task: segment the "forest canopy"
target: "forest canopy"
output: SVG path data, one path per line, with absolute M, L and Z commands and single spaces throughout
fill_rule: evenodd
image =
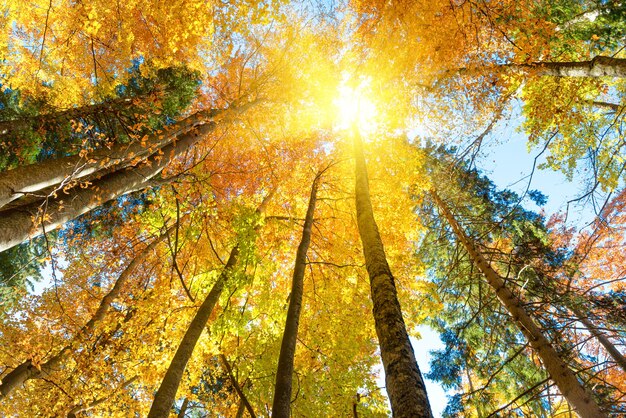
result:
M 0 16 L 0 416 L 133 417 L 494 417 L 618 417 L 626 415 L 626 43 L 626 3 L 616 0 L 386 0 L 296 1 L 130 0 L 124 1 L 8 0 Z M 514 184 L 503 184 L 494 167 L 516 160 L 527 166 Z M 420 347 L 423 328 L 438 334 L 443 348 L 427 353 Z M 574 193 L 541 190 L 557 173 Z M 447 399 L 435 398 L 426 390 L 425 378 L 446 390 Z M 526 153 L 511 156 L 509 144 L 521 144 Z

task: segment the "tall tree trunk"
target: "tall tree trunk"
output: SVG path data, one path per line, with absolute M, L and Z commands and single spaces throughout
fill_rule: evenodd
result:
M 536 62 L 529 64 L 513 64 L 509 67 L 524 69 L 531 69 L 536 71 L 540 75 L 559 77 L 609 77 L 622 78 L 626 77 L 626 59 L 603 56 L 597 56 L 588 61 L 570 62 Z
M 304 277 L 306 266 L 306 255 L 310 244 L 320 173 L 313 180 L 308 207 L 305 218 L 301 240 L 297 250 L 292 280 L 292 286 L 289 304 L 279 357 L 277 369 L 272 410 L 272 418 L 289 418 L 290 412 L 294 360 L 304 286 Z
M 565 77 L 587 77 L 594 78 L 601 77 L 626 78 L 626 59 L 603 56 L 597 56 L 592 59 L 587 61 L 559 62 L 547 62 L 541 61 L 526 63 L 515 63 L 467 67 L 446 70 L 437 81 L 437 84 L 449 77 L 459 74 L 476 75 L 480 75 L 486 72 L 502 72 L 508 70 L 514 72 L 526 72 L 531 71 L 536 75 L 542 76 Z
M 451 227 L 456 237 L 468 253 L 472 261 L 479 269 L 496 294 L 501 303 L 505 307 L 520 330 L 529 341 L 530 345 L 536 352 L 553 381 L 555 382 L 561 393 L 579 415 L 585 418 L 599 418 L 608 416 L 599 408 L 593 397 L 578 380 L 575 374 L 561 358 L 535 322 L 524 309 L 522 300 L 506 287 L 504 280 L 492 267 L 466 235 L 446 205 L 435 192 L 431 192 L 431 196 L 445 219 Z
M 139 253 L 132 260 L 120 275 L 113 286 L 106 295 L 102 298 L 96 311 L 86 324 L 83 326 L 72 340 L 76 341 L 92 331 L 98 323 L 104 319 L 112 303 L 120 294 L 122 289 L 132 275 L 143 262 L 146 258 L 169 233 L 175 228 L 171 228 L 154 240 Z M 68 344 L 52 357 L 38 367 L 35 366 L 30 359 L 20 364 L 10 372 L 1 378 L 0 389 L 0 401 L 7 396 L 15 389 L 30 379 L 43 377 L 52 372 L 67 356 L 73 349 L 73 344 Z
M 365 261 L 370 281 L 374 321 L 380 347 L 382 361 L 385 371 L 386 387 L 394 417 L 430 418 L 432 415 L 424 383 L 406 329 L 397 295 L 394 278 L 389 268 L 381 238 L 375 221 L 370 198 L 367 169 L 360 135 L 355 128 L 353 134 L 356 165 L 356 207 L 358 227 L 363 247 Z
M 238 243 L 231 250 L 228 260 L 221 273 L 203 302 L 199 307 L 173 357 L 159 388 L 156 393 L 147 418 L 167 418 L 172 407 L 183 373 L 197 343 L 219 298 L 228 279 L 235 268 L 241 251 Z M 257 210 L 258 214 L 263 214 L 266 206 L 273 195 L 272 191 L 263 201 Z M 259 228 L 257 224 L 255 231 Z
M 98 149 L 85 156 L 75 155 L 54 159 L 19 167 L 0 173 L 0 210 L 9 203 L 28 193 L 33 193 L 53 186 L 69 184 L 90 175 L 115 166 L 126 167 L 133 161 L 146 158 L 172 142 L 176 138 L 187 133 L 192 129 L 205 125 L 212 125 L 218 121 L 234 117 L 258 103 L 257 100 L 238 107 L 223 109 L 213 109 L 198 112 L 164 129 L 164 133 L 157 133 L 150 135 L 144 141 L 136 141 L 130 144 L 117 144 L 108 149 Z
M 192 131 L 180 136 L 177 141 L 168 145 L 162 149 L 163 155 L 155 154 L 135 168 L 124 168 L 107 175 L 96 181 L 89 188 L 77 188 L 72 190 L 66 195 L 61 193 L 46 204 L 44 214 L 39 213 L 42 205 L 34 204 L 26 208 L 16 208 L 0 213 L 0 252 L 10 248 L 30 238 L 41 234 L 45 231 L 51 231 L 61 226 L 65 223 L 99 206 L 103 203 L 134 191 L 141 190 L 150 186 L 150 180 L 154 177 L 175 157 L 182 154 L 215 128 L 216 124 L 213 122 L 200 126 Z M 43 226 L 41 220 L 42 214 L 44 219 Z
M 116 144 L 109 149 L 105 148 L 96 150 L 84 156 L 80 155 L 75 155 L 53 159 L 14 168 L 0 174 L 0 208 L 28 193 L 35 193 L 46 188 L 63 184 L 67 184 L 108 168 L 151 155 L 158 149 L 168 144 L 176 137 L 188 131 L 194 127 L 205 123 L 206 118 L 196 114 L 173 125 L 162 134 L 154 134 L 144 141 L 138 141 L 128 144 Z
M 576 317 L 598 341 L 602 345 L 613 360 L 621 367 L 624 372 L 626 372 L 626 358 L 615 346 L 580 310 L 573 306 L 567 306 L 573 312 Z

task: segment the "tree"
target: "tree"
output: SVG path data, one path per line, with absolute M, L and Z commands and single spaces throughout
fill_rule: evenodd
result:
M 295 350 L 299 322 L 302 305 L 303 289 L 303 283 L 306 265 L 306 257 L 311 238 L 318 186 L 323 171 L 317 173 L 313 181 L 309 203 L 305 217 L 302 236 L 297 252 L 292 281 L 292 289 L 289 295 L 289 305 L 285 327 L 283 334 L 277 369 L 272 411 L 272 416 L 283 417 L 290 417 L 290 410 Z
M 101 0 L 98 4 L 50 3 L 8 4 L 0 18 L 3 89 L 0 126 L 0 148 L 20 144 L 0 165 L 0 242 L 5 248 L 41 233 L 52 270 L 51 285 L 40 294 L 26 294 L 9 305 L 0 326 L 3 399 L 1 414 L 160 416 L 213 414 L 223 416 L 268 415 L 273 401 L 293 415 L 388 417 L 388 406 L 377 381 L 378 349 L 386 374 L 386 387 L 394 416 L 431 416 L 429 402 L 408 336 L 425 320 L 441 331 L 449 353 L 436 354 L 432 375 L 457 391 L 448 408 L 449 415 L 521 414 L 546 417 L 571 412 L 561 393 L 583 414 L 622 413 L 624 388 L 618 366 L 623 323 L 620 251 L 600 251 L 593 242 L 621 246 L 622 236 L 594 229 L 588 239 L 589 257 L 574 258 L 573 232 L 554 233 L 511 192 L 498 192 L 461 158 L 444 163 L 449 171 L 433 175 L 429 153 L 416 145 L 432 140 L 472 142 L 460 155 L 476 155 L 511 103 L 525 112 L 530 143 L 547 145 L 549 167 L 580 176 L 580 161 L 589 158 L 593 173 L 589 192 L 616 190 L 622 178 L 621 137 L 623 70 L 622 34 L 621 5 L 574 2 L 387 1 L 310 4 L 281 2 L 153 4 L 149 1 L 122 4 Z M 347 142 L 339 116 L 354 110 L 343 91 L 362 91 L 374 105 L 353 117 L 354 144 Z M 420 120 L 437 124 L 432 139 L 415 127 Z M 312 187 L 310 167 L 329 167 Z M 439 213 L 425 193 L 437 186 Z M 593 35 L 602 25 L 590 22 L 593 12 L 610 27 Z M 10 267 L 27 259 L 22 252 L 9 260 Z M 613 284 L 594 279 L 611 271 Z M 265 197 L 263 216 L 255 209 Z
M 382 362 L 385 368 L 386 384 L 394 415 L 398 417 L 413 416 L 428 417 L 432 416 L 425 387 L 408 335 L 398 300 L 393 276 L 388 265 L 382 242 L 374 217 L 369 194 L 368 176 L 362 142 L 358 130 L 354 129 L 353 134 L 356 174 L 356 184 L 355 188 L 357 221 L 370 283 L 374 317 L 380 346 Z

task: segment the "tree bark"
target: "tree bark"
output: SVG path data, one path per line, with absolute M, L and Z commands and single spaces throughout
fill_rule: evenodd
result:
M 138 141 L 128 144 L 116 144 L 109 149 L 105 148 L 96 150 L 85 156 L 75 155 L 44 161 L 14 168 L 0 174 L 0 208 L 28 193 L 35 193 L 46 188 L 63 184 L 69 184 L 99 171 L 137 159 L 145 158 L 169 143 L 176 137 L 187 132 L 195 127 L 211 121 L 211 117 L 197 114 L 179 122 L 162 134 L 153 134 L 145 141 Z
M 582 418 L 599 418 L 608 416 L 599 407 L 595 401 L 592 394 L 584 388 L 574 373 L 561 358 L 535 322 L 524 309 L 522 300 L 506 287 L 504 280 L 489 264 L 462 229 L 446 205 L 435 192 L 430 192 L 433 200 L 452 229 L 456 237 L 468 253 L 472 261 L 479 269 L 496 294 L 501 303 L 505 307 L 520 330 L 529 341 L 530 345 L 536 352 L 550 376 L 557 386 L 562 395 Z
M 102 149 L 96 150 L 85 156 L 76 155 L 59 158 L 19 167 L 0 173 L 0 210 L 9 203 L 28 193 L 33 193 L 53 186 L 70 184 L 85 177 L 112 167 L 123 167 L 148 157 L 172 142 L 176 138 L 204 125 L 214 125 L 216 122 L 234 117 L 260 102 L 253 101 L 241 106 L 224 109 L 213 109 L 200 111 L 164 129 L 164 133 L 157 133 L 150 135 L 143 141 L 138 141 L 128 144 L 117 144 L 108 149 Z
M 86 324 L 83 326 L 72 340 L 75 341 L 93 330 L 97 324 L 104 319 L 112 303 L 119 295 L 122 289 L 136 269 L 141 265 L 146 258 L 157 246 L 174 228 L 174 226 L 154 240 L 138 254 L 133 259 L 120 275 L 113 286 L 109 291 L 102 299 L 96 311 Z M 72 344 L 68 344 L 52 357 L 38 367 L 35 367 L 30 359 L 20 364 L 10 372 L 2 377 L 0 385 L 0 400 L 2 400 L 7 396 L 15 389 L 25 383 L 27 380 L 44 376 L 52 372 L 67 356 L 72 350 Z
M 306 256 L 310 244 L 320 173 L 313 180 L 308 207 L 305 218 L 301 240 L 297 249 L 292 281 L 292 287 L 290 295 L 289 304 L 279 357 L 277 369 L 272 410 L 272 418 L 288 418 L 290 414 L 292 382 L 296 344 L 304 287 L 304 277 L 306 266 Z
M 607 77 L 622 78 L 626 77 L 626 59 L 603 56 L 597 56 L 588 61 L 570 62 L 536 62 L 529 64 L 511 64 L 509 67 L 535 70 L 540 75 L 559 77 Z
M 177 141 L 168 145 L 161 150 L 163 155 L 156 153 L 135 168 L 124 168 L 107 175 L 96 181 L 88 188 L 79 188 L 71 190 L 67 195 L 61 194 L 47 203 L 45 207 L 44 222 L 42 223 L 41 205 L 35 204 L 25 208 L 17 208 L 0 213 L 0 252 L 8 249 L 28 239 L 41 234 L 45 231 L 51 231 L 61 226 L 65 223 L 99 206 L 103 203 L 129 193 L 149 187 L 149 180 L 156 176 L 173 158 L 182 154 L 215 128 L 216 124 L 212 122 L 201 126 L 192 131 L 180 136 Z
M 540 61 L 525 63 L 514 63 L 466 67 L 454 68 L 445 71 L 435 84 L 436 84 L 449 77 L 456 75 L 480 75 L 490 71 L 497 73 L 502 72 L 507 70 L 518 73 L 529 72 L 539 76 L 568 77 L 585 77 L 596 78 L 601 77 L 626 78 L 626 59 L 603 56 L 597 56 L 592 59 L 585 61 L 561 62 L 552 62 Z M 428 88 L 432 90 L 433 86 Z
M 225 285 L 238 261 L 240 253 L 239 245 L 237 243 L 231 250 L 227 263 L 189 325 L 187 330 L 172 359 L 160 386 L 156 393 L 147 418 L 167 418 L 172 407 L 183 373 L 196 345 L 221 294 Z M 271 192 L 257 209 L 257 213 L 264 214 L 265 207 L 275 192 Z M 259 228 L 258 224 L 255 229 Z
M 188 397 L 184 398 L 184 399 L 179 412 L 177 418 L 184 418 L 188 407 L 189 401 Z
M 394 278 L 389 268 L 381 238 L 375 221 L 369 193 L 368 174 L 360 134 L 354 128 L 354 148 L 356 163 L 356 207 L 358 227 L 363 247 L 365 261 L 370 281 L 374 321 L 380 347 L 382 361 L 385 371 L 386 387 L 394 417 L 431 418 L 432 414 L 423 380 L 406 329 L 397 295 Z

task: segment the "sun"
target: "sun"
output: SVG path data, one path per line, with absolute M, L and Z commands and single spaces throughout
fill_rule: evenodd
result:
M 377 113 L 375 105 L 367 96 L 369 84 L 368 80 L 363 80 L 356 86 L 350 83 L 344 78 L 338 89 L 338 94 L 334 103 L 337 109 L 337 127 L 340 129 L 350 129 L 356 127 L 362 132 L 370 132 L 375 130 Z

